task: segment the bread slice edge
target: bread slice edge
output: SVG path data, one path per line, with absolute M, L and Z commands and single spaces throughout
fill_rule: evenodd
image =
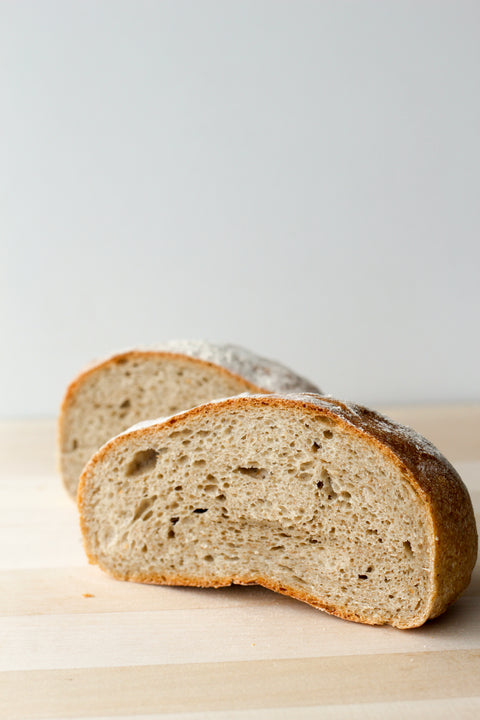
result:
M 470 496 L 458 473 L 433 445 L 409 428 L 402 426 L 375 412 L 354 404 L 310 394 L 291 395 L 261 394 L 234 397 L 203 404 L 158 422 L 144 423 L 142 427 L 125 432 L 111 440 L 96 453 L 87 465 L 80 480 L 78 495 L 81 528 L 85 539 L 86 532 L 83 511 L 83 492 L 89 476 L 102 459 L 116 444 L 125 442 L 132 433 L 140 434 L 145 438 L 184 422 L 200 414 L 242 407 L 250 404 L 289 407 L 301 407 L 310 412 L 320 412 L 350 431 L 366 437 L 399 468 L 425 506 L 433 540 L 431 582 L 428 604 L 424 615 L 414 623 L 396 627 L 414 627 L 442 613 L 467 587 L 476 560 L 478 539 Z M 179 585 L 211 586 L 216 587 L 233 584 L 248 584 L 255 583 L 299 599 L 345 619 L 358 620 L 345 608 L 331 607 L 294 588 L 283 587 L 267 578 L 227 577 L 221 579 L 204 577 L 197 580 L 175 576 L 138 575 L 127 578 L 139 582 Z M 100 564 L 89 548 L 85 540 L 85 549 L 90 562 Z M 102 568 L 122 580 L 107 568 Z

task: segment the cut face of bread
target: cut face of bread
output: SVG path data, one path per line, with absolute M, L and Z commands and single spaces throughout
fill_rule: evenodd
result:
M 132 425 L 145 419 L 171 415 L 212 399 L 250 392 L 319 391 L 314 385 L 280 364 L 257 356 L 242 348 L 229 345 L 218 346 L 198 341 L 179 341 L 169 343 L 159 350 L 136 350 L 116 355 L 82 373 L 68 388 L 62 406 L 59 421 L 59 465 L 64 483 L 70 495 L 75 496 L 81 471 L 92 455 L 108 440 Z
M 82 475 L 78 498 L 85 546 L 89 559 L 118 579 L 150 583 L 207 586 L 256 583 L 294 597 L 346 619 L 372 624 L 389 624 L 401 628 L 414 627 L 441 613 L 468 584 L 476 556 L 476 530 L 470 498 L 459 476 L 433 446 L 417 434 L 363 408 L 311 395 L 287 396 L 265 395 L 239 397 L 206 404 L 166 420 L 129 431 L 111 441 L 92 458 Z

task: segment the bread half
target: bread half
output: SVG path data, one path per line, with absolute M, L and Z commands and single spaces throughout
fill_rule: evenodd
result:
M 172 341 L 157 349 L 135 350 L 116 354 L 92 366 L 76 378 L 68 387 L 61 408 L 59 420 L 58 445 L 59 468 L 67 491 L 75 498 L 81 472 L 87 461 L 105 442 L 138 421 L 176 413 L 212 399 L 230 396 L 245 392 L 263 392 L 320 391 L 315 385 L 279 363 L 258 356 L 242 348 L 231 345 L 215 345 L 201 341 Z
M 459 475 L 433 445 L 409 428 L 403 427 L 370 410 L 312 394 L 240 396 L 202 405 L 160 422 L 146 423 L 111 440 L 94 455 L 83 472 L 77 497 L 87 557 L 117 579 L 172 585 L 213 586 L 256 583 L 293 597 L 345 619 L 371 624 L 389 624 L 399 628 L 412 628 L 443 612 L 468 585 L 477 554 L 477 534 L 470 497 Z

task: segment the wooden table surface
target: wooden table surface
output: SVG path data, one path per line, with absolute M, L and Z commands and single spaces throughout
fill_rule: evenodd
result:
M 85 561 L 75 506 L 65 493 L 55 470 L 53 421 L 0 422 L 0 718 L 174 718 L 178 720 L 209 718 L 244 720 L 258 719 L 331 718 L 480 718 L 480 572 L 478 563 L 469 589 L 444 615 L 416 630 L 402 631 L 386 627 L 369 627 L 337 619 L 301 603 L 257 587 L 236 587 L 212 590 L 145 586 L 114 581 Z M 388 408 L 389 415 L 410 424 L 432 440 L 455 465 L 470 490 L 478 520 L 480 504 L 480 405 Z

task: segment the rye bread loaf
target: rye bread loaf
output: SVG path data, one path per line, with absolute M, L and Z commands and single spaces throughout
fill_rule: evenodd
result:
M 298 599 L 343 618 L 369 624 L 389 624 L 399 628 L 412 628 L 443 612 L 468 585 L 477 554 L 477 534 L 470 497 L 459 475 L 437 449 L 419 434 L 365 408 L 312 394 L 243 396 L 208 403 L 158 422 L 144 423 L 111 440 L 94 455 L 83 472 L 77 497 L 85 548 L 89 559 L 117 579 L 171 585 L 214 586 L 256 583 Z
M 61 407 L 58 430 L 58 446 L 59 468 L 67 491 L 75 498 L 81 472 L 89 458 L 108 440 L 138 421 L 176 413 L 212 399 L 244 393 L 308 391 L 319 392 L 318 387 L 279 363 L 258 356 L 240 347 L 232 345 L 216 345 L 203 341 L 171 341 L 155 348 L 133 350 L 116 354 L 93 365 L 79 375 L 68 387 Z

